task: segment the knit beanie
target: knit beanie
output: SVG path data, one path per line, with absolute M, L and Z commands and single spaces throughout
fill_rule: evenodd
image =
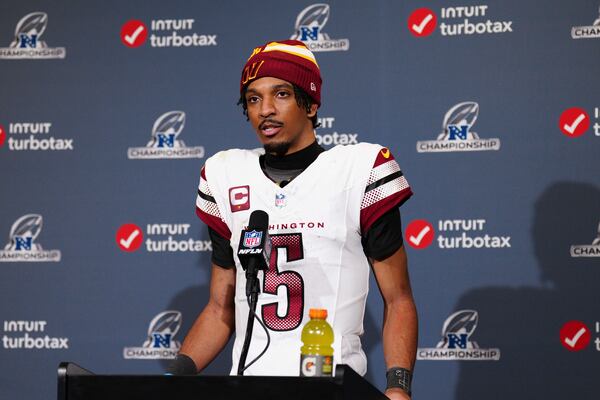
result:
M 319 68 L 314 55 L 303 42 L 295 40 L 286 40 L 282 41 L 270 42 L 262 46 L 255 48 L 246 63 L 243 69 L 240 84 L 240 93 L 242 93 L 245 87 L 254 80 L 264 77 L 272 77 L 281 79 L 296 85 L 302 89 L 320 106 L 321 102 L 321 89 L 322 81 Z

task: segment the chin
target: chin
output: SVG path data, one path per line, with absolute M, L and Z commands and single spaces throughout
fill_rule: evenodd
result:
M 286 155 L 291 145 L 291 143 L 287 142 L 268 142 L 263 144 L 264 149 L 268 153 L 274 154 L 278 156 L 281 156 Z

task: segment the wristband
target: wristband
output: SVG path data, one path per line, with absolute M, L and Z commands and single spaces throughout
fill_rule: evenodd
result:
M 176 357 L 170 364 L 167 368 L 167 374 L 172 375 L 197 375 L 197 368 L 193 360 L 189 356 L 180 353 Z
M 411 387 L 412 373 L 408 369 L 397 367 L 393 367 L 388 369 L 386 373 L 387 383 L 387 389 L 394 388 L 399 388 L 403 390 L 411 397 Z

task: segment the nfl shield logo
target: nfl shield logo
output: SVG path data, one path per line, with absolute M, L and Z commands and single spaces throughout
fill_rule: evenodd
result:
M 276 194 L 275 197 L 275 206 L 279 208 L 281 208 L 285 206 L 286 204 L 286 198 L 284 194 Z
M 244 233 L 244 246 L 249 248 L 253 248 L 258 246 L 261 244 L 262 238 L 262 232 L 258 232 L 254 230 L 253 231 L 247 232 Z

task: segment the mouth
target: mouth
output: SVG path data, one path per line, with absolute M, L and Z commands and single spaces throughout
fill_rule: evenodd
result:
M 259 126 L 259 130 L 264 136 L 271 137 L 277 135 L 280 131 L 283 125 L 282 123 L 275 121 L 263 121 Z

